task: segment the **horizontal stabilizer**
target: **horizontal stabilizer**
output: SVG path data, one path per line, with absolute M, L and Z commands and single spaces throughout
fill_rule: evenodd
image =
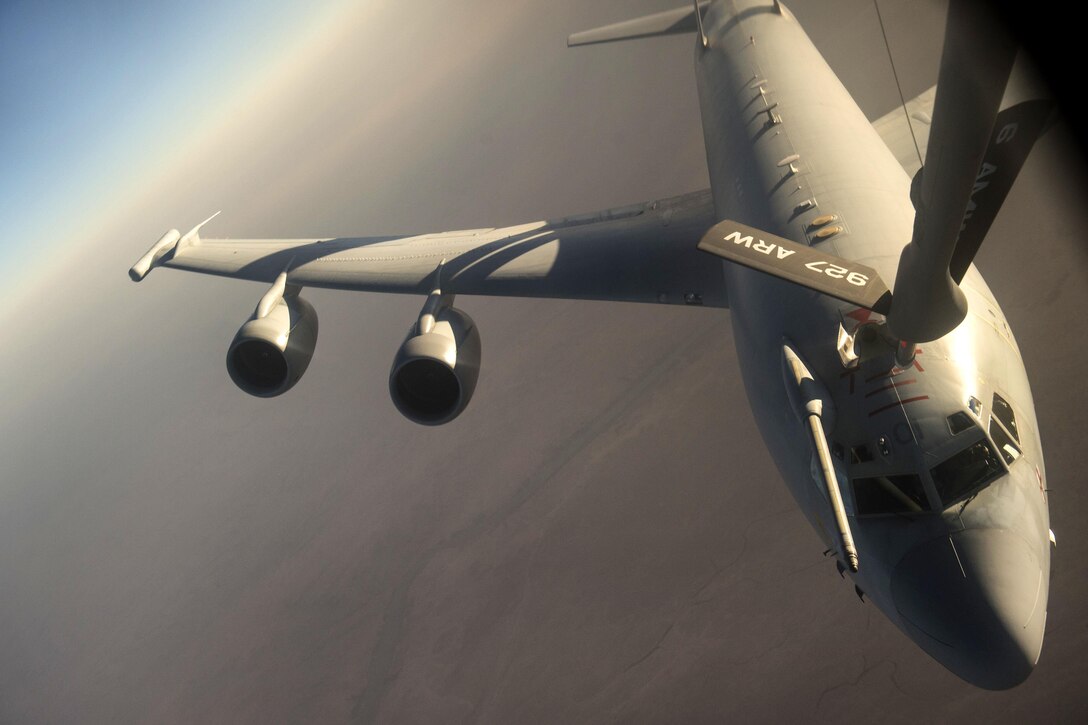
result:
M 892 295 L 887 286 L 874 269 L 730 220 L 724 220 L 707 231 L 698 244 L 699 249 L 740 264 L 881 314 L 886 314 L 890 307 Z
M 698 31 L 698 26 L 694 4 L 684 7 L 657 13 L 572 34 L 568 38 L 568 47 L 665 35 L 689 33 Z

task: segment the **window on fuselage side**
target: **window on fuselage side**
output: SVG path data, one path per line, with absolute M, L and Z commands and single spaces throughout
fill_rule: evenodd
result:
M 949 429 L 953 436 L 966 431 L 972 429 L 975 425 L 971 417 L 963 411 L 959 411 L 947 417 Z
M 990 428 L 990 433 L 1002 456 L 1007 464 L 1011 465 L 1021 454 L 1020 449 L 1002 426 L 995 424 L 997 418 L 992 418 Z
M 942 504 L 946 507 L 976 492 L 1004 471 L 997 454 L 987 440 L 983 439 L 962 450 L 931 469 L 931 474 Z
M 995 393 L 993 401 L 993 409 L 992 417 L 998 419 L 1017 444 L 1021 443 L 1014 413 L 1009 403 L 999 395 Z
M 990 434 L 1006 462 L 1009 465 L 1021 455 L 1019 434 L 1013 410 L 1009 404 L 1000 395 L 996 394 L 994 396 L 989 429 Z
M 851 448 L 851 463 L 855 464 L 871 462 L 873 459 L 872 455 L 867 445 L 863 444 L 860 444 Z

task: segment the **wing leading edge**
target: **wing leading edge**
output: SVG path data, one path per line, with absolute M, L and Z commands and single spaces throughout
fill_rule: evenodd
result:
M 510 227 L 402 236 L 275 240 L 200 239 L 195 230 L 183 236 L 170 231 L 129 273 L 137 282 L 153 267 L 162 266 L 215 275 L 270 283 L 286 270 L 291 285 L 362 291 L 427 294 L 436 268 L 444 262 L 442 273 L 444 291 L 455 294 L 623 301 L 727 307 L 721 263 L 696 249 L 700 237 L 716 222 L 709 190 L 662 200 L 554 221 L 542 221 Z

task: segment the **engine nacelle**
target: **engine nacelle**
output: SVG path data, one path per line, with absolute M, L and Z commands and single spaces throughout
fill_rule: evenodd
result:
M 308 302 L 297 295 L 297 289 L 284 289 L 284 285 L 274 284 L 258 306 L 254 314 L 238 331 L 227 352 L 226 365 L 231 379 L 244 392 L 259 397 L 273 397 L 284 393 L 296 384 L 307 368 L 315 350 L 318 331 L 318 320 L 315 310 Z
M 397 409 L 408 419 L 423 425 L 440 425 L 453 420 L 465 409 L 475 389 L 479 373 L 481 356 L 481 341 L 476 325 L 466 313 L 448 305 L 450 300 L 432 295 L 420 316 L 420 320 L 412 327 L 394 359 L 389 378 L 390 394 Z

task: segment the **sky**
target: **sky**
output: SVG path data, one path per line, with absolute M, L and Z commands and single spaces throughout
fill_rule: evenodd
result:
M 187 229 L 220 208 L 209 235 L 274 237 L 410 232 L 509 224 L 671 196 L 707 185 L 688 36 L 584 49 L 565 49 L 567 33 L 673 6 L 657 0 L 528 4 L 472 0 L 461 3 L 194 3 L 171 10 L 152 4 L 4 4 L 0 11 L 0 90 L 3 94 L 0 257 L 9 284 L 0 318 L 8 337 L 0 369 L 0 722 L 334 721 L 873 720 L 1028 719 L 1041 713 L 1076 722 L 1088 708 L 1077 674 L 1086 641 L 1084 511 L 1078 463 L 1086 414 L 1078 367 L 1086 321 L 1067 312 L 1087 305 L 1081 182 L 1059 132 L 1040 142 L 978 262 L 1018 334 L 1033 383 L 1052 487 L 1057 536 L 1048 637 L 1038 671 L 1010 693 L 981 693 L 941 670 L 840 580 L 781 482 L 753 427 L 725 313 L 555 301 L 462 299 L 483 332 L 484 368 L 474 401 L 460 419 L 436 430 L 401 420 L 387 397 L 387 366 L 422 301 L 403 297 L 306 291 L 322 321 L 317 353 L 304 381 L 276 401 L 255 400 L 234 389 L 222 364 L 227 345 L 264 290 L 260 286 L 161 270 L 134 286 L 126 270 L 167 228 Z M 790 5 L 870 118 L 892 109 L 898 99 L 871 3 L 842 0 Z M 934 82 L 940 43 L 940 8 L 892 1 L 881 5 L 908 96 Z M 1029 265 L 1018 237 L 1028 222 L 1034 234 Z
M 317 2 L 302 8 L 295 3 L 197 2 L 180 5 L 123 2 L 94 3 L 12 2 L 0 7 L 0 91 L 5 99 L 1 148 L 6 168 L 0 182 L 0 264 L 38 271 L 75 244 L 74 239 L 117 215 L 133 195 L 177 161 L 177 154 L 202 138 L 262 86 L 273 80 L 287 57 L 296 63 L 313 36 L 331 32 L 326 24 L 346 10 L 345 2 Z

